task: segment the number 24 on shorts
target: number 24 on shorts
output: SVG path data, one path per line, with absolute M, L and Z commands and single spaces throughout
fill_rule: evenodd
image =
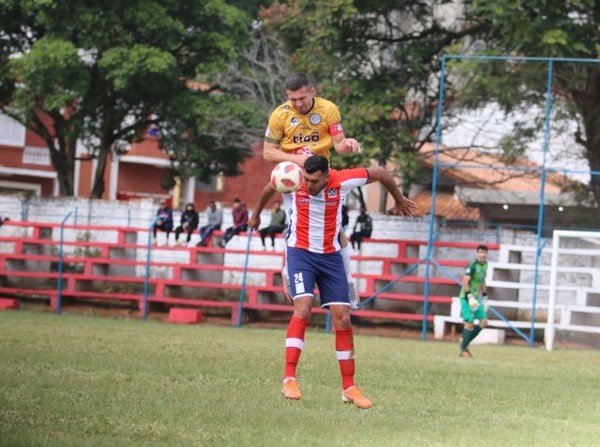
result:
M 305 293 L 305 289 L 303 277 L 302 272 L 297 272 L 299 273 L 294 273 L 294 281 L 296 293 L 297 294 Z

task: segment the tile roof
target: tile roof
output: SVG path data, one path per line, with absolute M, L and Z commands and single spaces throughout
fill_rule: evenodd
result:
M 529 191 L 540 192 L 540 166 L 532 161 L 525 157 L 518 157 L 511 165 L 506 165 L 499 156 L 480 152 L 469 148 L 440 148 L 438 152 L 438 163 L 458 165 L 459 166 L 439 166 L 440 171 L 455 180 L 458 185 L 468 184 L 472 187 L 487 189 L 524 192 Z M 560 174 L 551 172 L 546 174 L 546 192 L 559 194 L 562 190 L 561 186 L 573 184 L 573 181 Z M 420 152 L 423 156 L 423 162 L 426 167 L 433 169 L 435 144 L 431 143 L 422 147 Z M 500 167 L 507 166 L 507 169 L 490 169 L 489 166 Z
M 465 207 L 455 194 L 447 192 L 436 192 L 436 199 L 435 215 L 443 217 L 448 220 L 454 220 L 477 221 L 480 217 L 480 213 L 479 209 L 471 207 Z M 421 217 L 429 214 L 431 210 L 431 191 L 425 190 L 410 198 L 417 203 L 418 207 L 414 217 Z

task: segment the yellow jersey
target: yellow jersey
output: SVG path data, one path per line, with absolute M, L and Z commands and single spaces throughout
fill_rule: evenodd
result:
M 311 153 L 329 158 L 329 152 L 333 145 L 333 136 L 343 132 L 340 112 L 335 104 L 323 98 L 315 97 L 313 107 L 305 115 L 294 109 L 289 101 L 277 107 L 271 114 L 265 134 L 265 141 L 279 145 L 284 152 L 295 154 Z

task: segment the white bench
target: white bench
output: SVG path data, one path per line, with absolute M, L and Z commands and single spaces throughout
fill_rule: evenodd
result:
M 485 343 L 500 344 L 504 343 L 506 329 L 512 327 L 523 329 L 528 329 L 532 326 L 530 321 L 509 321 L 508 323 L 502 320 L 488 320 L 488 327 L 482 330 L 478 337 L 472 342 L 475 344 L 481 344 Z M 439 340 L 443 339 L 448 332 L 449 328 L 452 336 L 456 335 L 456 326 L 462 323 L 460 298 L 454 297 L 452 300 L 450 316 L 440 315 L 434 316 L 434 337 Z M 501 301 L 488 300 L 485 305 L 500 308 L 516 308 L 527 309 L 531 307 L 531 303 L 525 303 Z M 546 323 L 537 322 L 533 325 L 535 329 L 545 329 Z M 541 305 L 540 308 L 547 308 L 547 306 Z

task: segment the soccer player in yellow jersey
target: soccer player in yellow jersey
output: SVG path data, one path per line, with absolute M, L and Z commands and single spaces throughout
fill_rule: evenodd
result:
M 276 108 L 271 114 L 265 135 L 263 153 L 265 159 L 272 162 L 291 161 L 303 167 L 306 159 L 312 155 L 321 155 L 329 158 L 332 146 L 339 155 L 351 152 L 361 153 L 361 148 L 357 140 L 350 138 L 346 138 L 342 129 L 340 112 L 335 104 L 323 98 L 315 96 L 316 92 L 308 75 L 304 73 L 295 73 L 288 76 L 285 81 L 285 89 L 288 101 Z
M 341 114 L 335 104 L 323 98 L 317 96 L 310 77 L 304 73 L 293 73 L 285 79 L 285 91 L 288 101 L 276 108 L 271 114 L 265 134 L 263 150 L 263 157 L 267 160 L 273 162 L 291 161 L 303 167 L 306 159 L 313 155 L 321 155 L 329 159 L 331 147 L 339 154 L 354 152 L 361 153 L 361 147 L 357 140 L 345 137 L 341 123 Z M 359 299 L 350 270 L 350 249 L 345 232 L 340 232 L 341 250 L 348 281 L 351 308 L 356 310 L 359 306 Z M 282 274 L 287 295 L 290 295 L 289 279 L 287 275 L 287 266 L 283 267 Z

